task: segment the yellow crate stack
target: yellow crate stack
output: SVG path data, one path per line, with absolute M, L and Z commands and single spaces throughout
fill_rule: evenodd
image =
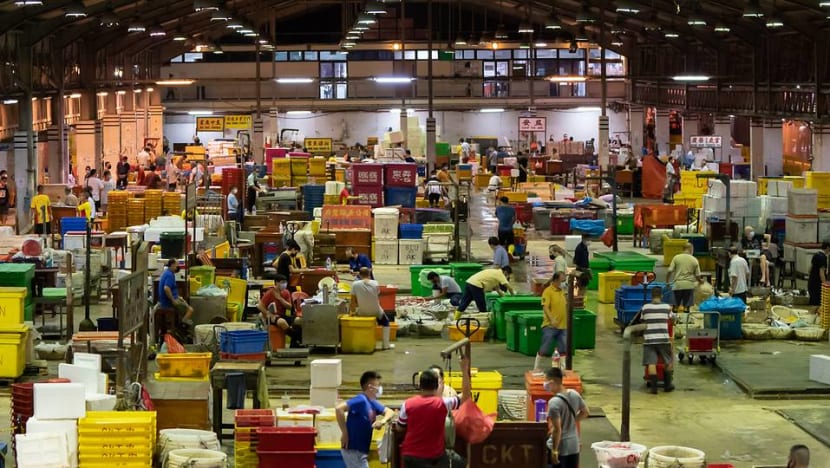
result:
M 128 201 L 132 196 L 131 192 L 125 191 L 111 191 L 108 195 L 107 217 L 108 221 L 108 230 L 109 232 L 122 230 L 128 226 L 127 221 L 128 205 Z
M 707 179 L 698 179 L 698 174 L 714 174 L 710 171 L 681 171 L 680 176 L 680 191 L 674 195 L 675 205 L 684 205 L 690 208 L 702 209 L 703 197 L 707 192 L 708 188 L 708 183 Z
M 278 188 L 280 187 L 291 186 L 291 163 L 289 159 L 285 158 L 275 158 L 272 162 L 272 186 Z
M 308 175 L 311 177 L 317 177 L 326 178 L 326 159 L 324 158 L 315 157 L 310 159 L 308 163 Z
M 292 174 L 292 186 L 299 187 L 303 185 L 305 185 L 309 183 L 309 177 L 304 175 L 301 176 Z
M 787 181 L 792 182 L 792 188 L 796 189 L 805 188 L 806 184 L 806 178 L 801 176 L 784 176 L 784 180 Z
M 117 466 L 122 467 L 144 467 L 151 466 L 156 442 L 156 411 L 102 411 L 100 412 L 87 412 L 86 417 L 79 420 L 78 426 L 79 456 L 79 468 L 92 468 Z
M 145 203 L 144 207 L 145 213 L 145 219 L 149 222 L 150 220 L 161 216 L 163 203 L 162 200 L 163 191 L 158 189 L 147 189 L 144 193 Z
M 759 177 L 757 180 L 757 195 L 761 196 L 762 195 L 768 195 L 768 184 L 771 178 L 767 177 Z
M 178 192 L 164 192 L 162 199 L 162 212 L 168 215 L 177 215 L 181 213 L 184 209 L 182 201 L 182 195 Z
M 663 236 L 662 242 L 663 250 L 663 264 L 666 266 L 670 265 L 675 256 L 682 253 L 688 241 L 687 239 L 674 239 Z
M 141 225 L 145 223 L 145 200 L 136 198 L 127 200 L 127 225 L 132 226 Z
M 290 167 L 290 172 L 292 176 L 307 176 L 308 170 L 309 158 L 297 157 L 289 157 Z
M 811 171 L 805 173 L 805 182 L 806 188 L 816 189 L 818 195 L 817 202 L 817 207 L 820 209 L 830 209 L 830 172 L 823 172 Z

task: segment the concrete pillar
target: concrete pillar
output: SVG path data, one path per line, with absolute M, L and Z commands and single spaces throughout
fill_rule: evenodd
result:
M 278 108 L 270 108 L 268 114 L 263 123 L 264 140 L 268 141 L 272 147 L 276 147 L 279 137 L 279 133 Z
M 812 170 L 817 171 L 830 171 L 830 125 L 822 125 L 818 124 L 813 127 L 813 153 Z
M 426 149 L 427 167 L 429 171 L 436 167 L 437 157 L 435 149 L 436 139 L 436 120 L 433 115 L 432 117 L 427 117 L 426 122 Z
M 137 134 L 135 112 L 131 110 L 129 111 L 123 110 L 119 116 L 122 150 L 125 151 L 131 163 L 136 162 L 136 156 L 143 142 L 137 139 Z M 129 102 L 130 100 L 124 101 Z
M 751 178 L 754 180 L 765 175 L 764 159 L 764 123 L 763 119 L 756 118 L 752 118 L 750 125 L 750 150 Z
M 690 148 L 690 137 L 700 135 L 700 117 L 697 115 L 684 115 L 682 121 L 682 134 L 684 151 L 688 151 Z
M 121 135 L 119 117 L 116 115 L 105 115 L 102 121 L 102 145 L 103 158 L 105 162 L 110 162 L 115 168 L 122 148 L 121 141 Z
M 770 176 L 776 176 L 783 175 L 783 139 L 782 120 L 778 119 L 765 120 L 763 138 L 764 142 L 766 173 Z
M 665 109 L 657 109 L 655 117 L 655 136 L 657 147 L 659 151 L 659 155 L 669 154 L 672 149 L 669 145 L 670 138 L 669 123 L 669 111 Z
M 599 115 L 599 128 L 597 145 L 598 155 L 598 165 L 602 168 L 606 168 L 609 163 L 609 119 L 607 115 Z
M 75 170 L 76 180 L 79 185 L 83 183 L 84 170 L 86 166 L 95 167 L 95 161 L 97 152 L 96 147 L 96 121 L 85 120 L 76 123 L 76 135 L 75 139 L 76 157 L 76 165 Z
M 46 133 L 47 137 L 47 160 L 46 158 L 49 180 L 49 184 L 56 184 L 65 182 L 65 178 L 66 154 L 65 149 L 68 148 L 67 139 L 67 135 L 64 131 L 62 141 L 59 127 L 56 124 L 48 128 Z
M 261 115 L 254 116 L 252 125 L 253 127 L 253 131 L 251 141 L 251 151 L 256 164 L 264 164 L 264 122 L 265 118 Z
M 7 170 L 13 178 L 17 188 L 15 206 L 18 232 L 29 226 L 29 212 L 30 202 L 34 192 L 34 183 L 32 183 L 37 172 L 37 134 L 30 131 L 16 131 L 13 139 L 14 153 L 14 158 L 9 158 Z M 31 164 L 31 158 L 35 159 L 35 165 Z
M 408 149 L 408 122 L 407 113 L 406 109 L 402 106 L 400 116 L 400 131 L 402 135 L 403 139 L 403 147 Z M 417 154 L 414 152 L 413 150 L 413 154 Z
M 147 133 L 147 138 L 157 138 L 159 141 L 159 150 L 161 150 L 163 142 L 163 107 L 160 105 L 152 105 L 148 108 Z
M 103 164 L 103 140 L 102 123 L 100 120 L 96 120 L 94 129 L 95 135 L 94 141 L 95 147 L 94 160 L 94 164 L 93 168 L 101 168 Z
M 722 137 L 722 146 L 721 151 L 715 150 L 715 159 L 721 161 L 726 162 L 730 162 L 730 155 L 732 144 L 732 122 L 730 116 L 724 116 L 716 115 L 714 119 L 714 130 L 713 135 Z
M 644 110 L 642 106 L 634 104 L 631 104 L 629 108 L 629 142 L 634 153 L 640 155 L 644 143 L 643 135 L 644 131 Z

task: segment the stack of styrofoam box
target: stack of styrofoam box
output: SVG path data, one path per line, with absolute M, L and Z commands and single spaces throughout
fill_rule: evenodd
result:
M 86 410 L 91 411 L 110 411 L 114 409 L 116 402 L 116 396 L 108 394 L 108 378 L 106 374 L 101 372 L 102 366 L 102 358 L 100 354 L 86 353 L 74 353 L 73 358 L 73 364 L 60 363 L 58 369 L 59 377 L 67 379 L 71 382 L 83 384 L 85 388 Z
M 793 187 L 793 182 L 788 180 L 769 180 L 767 183 L 767 195 L 774 197 L 787 197 L 788 193 Z
M 325 408 L 334 408 L 338 401 L 338 391 L 339 387 L 342 383 L 342 361 L 339 359 L 318 359 L 311 362 L 311 375 L 310 402 L 312 406 L 319 406 Z
M 784 217 L 787 213 L 787 196 L 778 196 L 764 195 L 759 197 L 761 204 L 761 215 L 759 221 L 759 226 L 766 226 L 768 219 Z
M 788 193 L 788 209 L 786 219 L 785 246 L 785 261 L 794 261 L 796 273 L 809 274 L 811 257 L 818 250 L 818 228 L 817 193 L 815 189 L 791 189 Z
M 59 452 L 62 446 L 64 452 L 61 456 L 66 458 L 72 467 L 78 466 L 78 419 L 86 417 L 86 386 L 81 383 L 35 383 L 34 388 L 34 416 L 27 421 L 27 434 L 37 434 L 44 437 L 53 436 L 66 442 L 62 445 L 48 448 Z M 25 448 L 22 452 L 19 437 L 17 441 L 18 459 L 18 466 L 28 466 L 20 457 L 27 457 Z
M 818 242 L 821 243 L 825 241 L 830 241 L 830 213 L 825 212 L 821 212 L 818 216 Z
M 373 231 L 373 241 L 374 245 L 373 256 L 373 261 L 378 264 L 398 264 L 398 249 L 399 251 L 398 236 L 399 210 L 396 208 L 385 208 L 376 208 L 372 210 L 374 218 Z
M 703 201 L 703 219 L 725 219 L 728 204 L 731 220 L 736 223 L 741 231 L 746 226 L 757 227 L 762 210 L 762 203 L 756 195 L 757 183 L 750 181 L 734 180 L 730 181 L 729 194 L 729 202 L 727 203 L 727 190 L 725 184 L 718 180 L 709 180 L 708 190 Z
M 341 442 L 341 431 L 336 419 L 336 414 L 334 410 L 330 409 L 327 409 L 314 416 L 314 426 L 317 431 L 316 442 L 318 444 L 335 444 Z
M 830 356 L 826 355 L 816 355 L 810 355 L 809 366 L 809 380 L 830 385 Z

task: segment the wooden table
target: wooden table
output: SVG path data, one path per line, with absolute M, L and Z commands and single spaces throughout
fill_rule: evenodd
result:
M 227 428 L 231 429 L 235 426 L 232 424 L 223 424 L 222 420 L 223 410 L 223 391 L 225 388 L 225 379 L 227 374 L 232 373 L 243 373 L 245 376 L 245 383 L 248 390 L 253 392 L 253 406 L 255 410 L 261 407 L 258 389 L 259 383 L 259 379 L 264 376 L 264 362 L 219 361 L 212 368 L 210 374 L 210 378 L 212 389 L 212 409 L 213 431 L 216 433 L 219 440 L 233 438 L 233 434 L 223 434 L 223 429 Z
M 49 297 L 37 296 L 33 298 L 33 302 L 36 306 L 50 306 L 47 308 L 56 308 L 55 312 L 58 316 L 59 320 L 59 326 L 57 335 L 59 340 L 63 339 L 65 335 L 67 341 L 74 335 L 74 324 L 73 309 L 71 305 L 71 288 L 67 288 L 67 294 L 62 297 Z M 42 325 L 45 331 L 45 315 L 47 307 L 43 307 L 41 311 L 42 317 Z M 63 327 L 63 315 L 66 315 L 66 328 Z M 55 334 L 43 332 L 44 337 L 49 336 L 55 336 Z

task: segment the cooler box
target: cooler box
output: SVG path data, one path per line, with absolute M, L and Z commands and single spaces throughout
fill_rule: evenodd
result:
M 22 324 L 26 318 L 24 314 L 26 300 L 28 293 L 28 289 L 21 287 L 0 287 L 0 326 L 16 326 Z M 31 321 L 31 316 L 27 318 Z
M 494 324 L 496 328 L 496 338 L 501 341 L 505 341 L 507 336 L 506 332 L 505 313 L 511 311 L 529 311 L 527 310 L 537 311 L 542 310 L 541 302 L 541 298 L 536 296 L 505 296 L 495 299 L 493 304 L 494 320 Z
M 533 402 L 538 399 L 542 399 L 546 401 L 550 400 L 554 395 L 546 391 L 543 386 L 546 379 L 543 372 L 535 372 L 531 370 L 525 372 L 525 385 L 527 393 L 527 408 L 526 419 L 529 421 L 535 421 L 535 406 Z M 573 371 L 564 370 L 563 386 L 567 389 L 571 389 L 576 391 L 581 394 L 583 392 L 583 388 L 580 376 Z
M 742 319 L 744 314 L 744 310 L 729 310 L 727 311 L 720 311 L 720 339 L 725 340 L 737 340 L 742 338 Z M 717 327 L 715 324 L 717 319 L 715 314 L 704 314 L 704 327 L 713 329 Z
M 431 269 L 437 269 L 439 268 L 431 265 L 410 265 L 411 294 L 412 296 L 421 297 L 428 297 L 432 295 L 432 289 L 421 285 L 420 280 L 420 275 L 421 271 Z
M 518 351 L 527 356 L 535 356 L 539 349 L 541 343 L 543 315 L 535 313 L 522 313 L 517 318 L 519 333 Z
M 471 382 L 473 398 L 477 405 L 485 415 L 498 413 L 498 393 L 502 388 L 502 375 L 497 371 L 482 371 L 472 370 Z M 451 386 L 456 389 L 461 389 L 462 384 L 460 372 L 449 372 L 446 377 L 446 384 Z
M 340 316 L 341 338 L 341 351 L 345 354 L 370 354 L 374 352 L 376 343 L 375 336 L 375 329 L 377 322 L 375 317 Z
M 5 324 L 0 327 L 0 357 L 0 378 L 16 379 L 22 375 L 25 369 L 26 359 L 26 349 L 29 331 L 28 327 L 21 324 L 12 325 Z
M 452 272 L 452 275 L 463 292 L 468 278 L 483 269 L 482 265 L 478 263 L 454 263 L 450 262 L 449 266 Z
M 613 304 L 615 301 L 615 293 L 621 286 L 630 284 L 631 279 L 633 276 L 632 274 L 619 271 L 609 271 L 607 272 L 601 272 L 594 275 L 598 277 L 598 302 L 606 304 Z
M 592 273 L 592 277 L 587 286 L 588 290 L 599 290 L 599 272 L 607 272 L 612 270 L 612 266 L 610 260 L 600 257 L 595 257 L 589 261 L 589 267 Z
M 571 349 L 577 350 L 580 349 L 594 349 L 596 345 L 596 322 L 597 318 L 596 314 L 590 311 L 582 309 L 575 309 L 573 317 L 572 338 L 572 344 Z

